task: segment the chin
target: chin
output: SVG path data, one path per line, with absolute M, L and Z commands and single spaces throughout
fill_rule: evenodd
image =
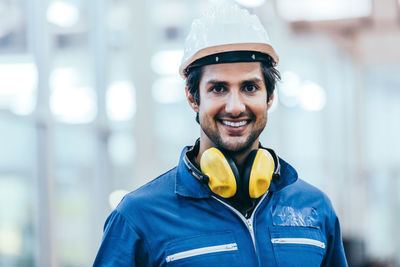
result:
M 219 146 L 225 150 L 234 153 L 239 153 L 247 150 L 251 147 L 252 147 L 255 141 L 256 140 L 249 140 L 249 138 L 245 139 L 247 140 L 232 140 L 222 141 Z

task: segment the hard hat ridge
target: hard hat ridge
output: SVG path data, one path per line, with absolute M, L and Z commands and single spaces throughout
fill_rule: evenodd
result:
M 253 51 L 263 53 L 271 56 L 276 65 L 279 60 L 272 46 L 268 35 L 257 16 L 250 14 L 248 10 L 243 9 L 236 5 L 225 5 L 216 5 L 208 10 L 199 18 L 193 21 L 190 32 L 186 38 L 184 52 L 180 68 L 180 74 L 185 78 L 185 69 L 193 62 L 201 58 L 218 53 L 234 51 Z

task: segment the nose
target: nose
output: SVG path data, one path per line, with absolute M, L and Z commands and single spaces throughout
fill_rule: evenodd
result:
M 232 90 L 227 96 L 225 108 L 225 112 L 235 117 L 240 115 L 241 113 L 245 112 L 245 105 L 242 97 L 240 93 L 235 90 Z

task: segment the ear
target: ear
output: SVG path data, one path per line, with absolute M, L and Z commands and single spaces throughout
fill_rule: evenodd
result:
M 269 98 L 268 102 L 267 103 L 267 109 L 268 111 L 271 107 L 273 103 L 275 95 L 275 93 L 272 93 Z
M 187 100 L 192 109 L 197 113 L 199 112 L 199 110 L 198 106 L 191 93 L 189 92 L 188 87 L 185 87 L 185 91 Z

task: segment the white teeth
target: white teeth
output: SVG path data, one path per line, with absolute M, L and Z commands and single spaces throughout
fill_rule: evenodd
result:
M 222 123 L 229 126 L 234 127 L 239 127 L 244 125 L 247 124 L 247 121 L 234 122 L 228 121 L 223 120 Z

